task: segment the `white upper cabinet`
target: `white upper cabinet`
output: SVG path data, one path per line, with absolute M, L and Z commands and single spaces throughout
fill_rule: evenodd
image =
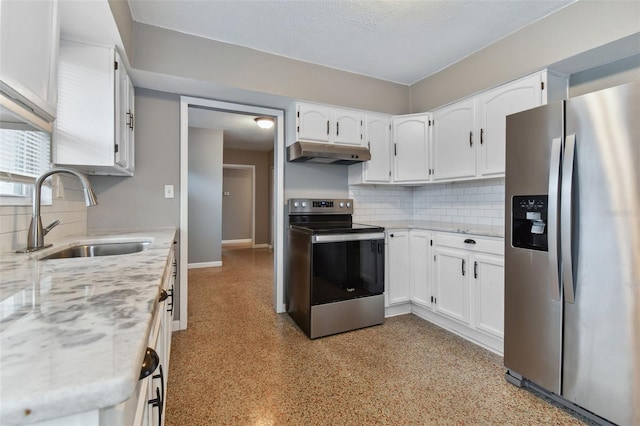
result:
M 303 141 L 325 143 L 330 143 L 361 146 L 363 143 L 362 129 L 363 125 L 363 114 L 357 111 L 331 108 L 331 107 L 321 105 L 298 103 L 296 107 L 297 124 L 296 129 L 298 141 Z
M 476 146 L 473 133 L 475 128 L 475 101 L 471 99 L 456 103 L 433 112 L 433 177 L 435 181 L 474 177 L 476 173 Z
M 389 116 L 383 115 L 367 115 L 365 119 L 365 143 L 371 154 L 371 160 L 349 166 L 349 184 L 374 183 L 389 183 L 391 179 L 391 163 L 390 132 L 391 120 Z
M 0 5 L 0 91 L 30 108 L 41 117 L 50 122 L 56 118 L 57 86 L 56 78 L 59 31 L 58 4 L 55 0 L 43 1 L 13 1 L 1 0 Z
M 71 165 L 91 174 L 106 175 L 132 176 L 134 169 L 134 123 L 133 104 L 134 100 L 133 87 L 122 62 L 114 48 L 85 44 L 63 40 L 60 44 L 59 69 L 59 91 L 58 114 L 54 136 L 54 163 L 62 165 Z
M 506 122 L 507 115 L 533 108 L 543 104 L 543 86 L 546 74 L 540 73 L 514 82 L 485 93 L 478 98 L 477 109 L 478 122 L 480 134 L 478 153 L 478 175 L 484 177 L 504 175 L 505 170 Z
M 393 168 L 393 181 L 411 183 L 416 182 L 427 182 L 430 177 L 430 166 L 429 157 L 430 149 L 429 114 L 418 114 L 414 115 L 397 116 L 392 119 L 393 134 L 392 138 L 393 142 L 393 153 L 394 157 Z
M 465 99 L 434 111 L 433 141 L 434 151 L 433 155 L 434 181 L 451 181 L 504 176 L 505 166 L 506 116 L 554 101 L 567 98 L 567 77 L 558 75 L 546 70 L 498 87 L 471 98 Z

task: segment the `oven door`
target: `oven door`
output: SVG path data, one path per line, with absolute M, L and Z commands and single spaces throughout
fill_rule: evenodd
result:
M 314 235 L 312 239 L 311 274 L 311 305 L 318 305 L 357 298 L 383 294 L 384 290 L 384 233 L 356 233 L 321 235 Z

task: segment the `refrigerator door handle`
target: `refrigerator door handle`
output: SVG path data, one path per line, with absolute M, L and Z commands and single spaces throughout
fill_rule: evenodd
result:
M 575 303 L 575 288 L 573 276 L 572 247 L 572 220 L 573 182 L 576 135 L 566 135 L 565 150 L 563 159 L 562 180 L 561 215 L 561 245 L 562 267 L 564 298 L 566 302 Z
M 561 157 L 562 147 L 562 138 L 556 138 L 552 140 L 551 150 L 549 180 L 548 197 L 548 235 L 549 269 L 550 273 L 549 286 L 552 300 L 560 300 L 560 283 L 559 268 L 558 245 L 558 210 L 560 198 L 559 195 Z

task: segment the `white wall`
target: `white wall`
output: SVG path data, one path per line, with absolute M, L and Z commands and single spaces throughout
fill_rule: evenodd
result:
M 45 227 L 56 219 L 60 220 L 60 225 L 56 226 L 45 238 L 45 243 L 64 237 L 85 234 L 87 229 L 87 208 L 85 204 L 81 183 L 74 177 L 59 175 L 63 184 L 64 194 L 62 198 L 54 198 L 52 205 L 42 206 L 41 212 L 42 222 Z M 24 206 L 0 206 L 0 252 L 11 252 L 26 246 L 27 236 L 32 210 L 31 204 Z M 55 186 L 52 193 L 56 193 Z

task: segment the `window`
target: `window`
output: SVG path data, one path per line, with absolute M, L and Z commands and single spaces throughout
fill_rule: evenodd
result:
M 3 110 L 1 115 L 2 119 L 0 123 L 0 205 L 18 205 L 31 203 L 31 193 L 34 181 L 40 174 L 49 169 L 51 162 L 51 134 L 27 124 L 12 114 L 8 114 Z M 43 186 L 43 203 L 51 202 L 51 191 Z

